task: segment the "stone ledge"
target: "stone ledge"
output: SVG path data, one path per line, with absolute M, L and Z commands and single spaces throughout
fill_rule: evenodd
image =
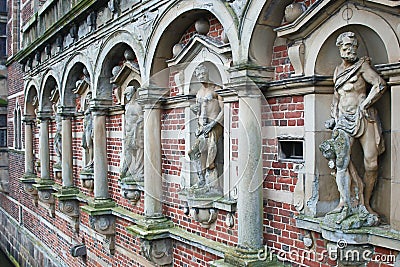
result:
M 322 224 L 323 218 L 313 218 L 302 215 L 296 217 L 296 227 L 316 232 L 321 233 L 323 238 L 329 241 L 333 242 L 337 242 L 344 239 L 348 244 L 368 244 L 395 250 L 400 251 L 400 232 L 394 230 L 390 228 L 390 225 L 383 225 L 375 227 L 366 227 L 359 229 L 343 230 L 339 230 L 327 227 Z

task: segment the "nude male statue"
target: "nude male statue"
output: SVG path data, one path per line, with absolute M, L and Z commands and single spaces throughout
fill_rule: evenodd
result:
M 196 138 L 197 138 L 194 145 L 188 153 L 191 160 L 195 162 L 198 178 L 197 187 L 203 187 L 206 183 L 212 171 L 216 171 L 216 165 L 215 161 L 217 154 L 217 144 L 223 133 L 223 99 L 214 91 L 221 88 L 209 81 L 209 72 L 207 68 L 204 64 L 200 64 L 194 71 L 195 76 L 201 84 L 201 87 L 197 93 L 196 98 L 196 107 L 193 109 L 197 115 L 198 123 L 198 128 L 195 134 Z
M 343 144 L 348 143 L 348 145 L 343 145 L 340 158 L 342 160 L 336 160 L 336 181 L 340 195 L 340 201 L 338 207 L 329 213 L 337 213 L 349 210 L 350 206 L 350 193 L 351 189 L 350 176 L 357 175 L 350 159 L 351 149 L 355 139 L 359 140 L 363 151 L 365 172 L 363 178 L 364 186 L 360 204 L 364 206 L 370 214 L 377 215 L 370 205 L 373 190 L 377 179 L 378 169 L 378 157 L 385 149 L 378 115 L 376 109 L 372 106 L 382 95 L 386 88 L 385 82 L 376 71 L 371 68 L 369 58 L 358 58 L 357 54 L 358 42 L 353 32 L 346 32 L 339 35 L 336 42 L 342 59 L 342 63 L 336 67 L 333 78 L 335 83 L 334 95 L 331 107 L 331 119 L 324 124 L 328 128 L 333 129 L 335 140 L 336 136 L 341 136 Z M 358 180 L 353 176 L 353 180 Z
M 136 89 L 134 86 L 128 86 L 125 90 L 124 94 L 126 98 L 127 102 L 125 106 L 124 151 L 124 159 L 123 164 L 121 168 L 120 173 L 121 178 L 125 178 L 131 179 L 135 181 L 143 181 L 144 161 L 143 118 L 143 112 L 141 106 L 133 99 Z

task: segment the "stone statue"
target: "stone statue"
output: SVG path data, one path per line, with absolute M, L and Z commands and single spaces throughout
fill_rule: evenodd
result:
M 144 153 L 143 120 L 144 118 L 142 108 L 135 100 L 134 96 L 137 89 L 133 86 L 128 86 L 125 91 L 124 94 L 126 98 L 125 113 L 124 143 L 124 158 L 122 166 L 120 170 L 120 177 L 126 182 L 143 181 L 144 175 Z
M 53 146 L 54 144 L 54 150 L 57 157 L 57 161 L 54 165 L 54 168 L 61 169 L 62 149 L 62 121 L 61 116 L 57 111 L 57 107 L 59 104 L 58 102 L 57 106 L 55 103 L 54 107 L 55 117 L 56 128 L 56 132 L 54 137 L 54 141 Z
M 93 119 L 92 114 L 90 110 L 90 103 L 89 103 L 92 97 L 92 93 L 88 92 L 85 99 L 84 120 L 84 129 L 82 139 L 82 146 L 85 150 L 86 156 L 86 162 L 84 168 L 83 166 L 83 171 L 88 172 L 93 172 L 94 163 L 93 158 L 93 136 L 94 138 L 93 131 L 94 133 L 93 126 Z
M 195 76 L 201 84 L 201 87 L 196 96 L 196 104 L 191 108 L 197 115 L 198 123 L 198 127 L 195 134 L 196 138 L 194 146 L 187 152 L 192 162 L 194 162 L 196 171 L 198 176 L 198 182 L 194 187 L 200 188 L 205 186 L 216 187 L 214 183 L 218 180 L 218 175 L 215 162 L 218 151 L 217 146 L 219 140 L 223 134 L 223 109 L 224 109 L 222 97 L 214 91 L 220 87 L 210 82 L 209 77 L 209 72 L 204 64 L 200 64 L 194 71 Z
M 385 82 L 371 66 L 368 58 L 357 58 L 358 40 L 353 32 L 345 32 L 338 36 L 336 44 L 339 48 L 342 62 L 334 71 L 334 95 L 331 107 L 331 119 L 324 123 L 326 127 L 333 130 L 332 138 L 321 144 L 320 148 L 324 156 L 330 160 L 330 168 L 336 168 L 336 181 L 340 195 L 340 201 L 337 207 L 328 214 L 342 214 L 336 223 L 340 223 L 355 212 L 354 209 L 362 210 L 364 214 L 374 215 L 377 219 L 377 213 L 369 206 L 377 176 L 378 168 L 378 156 L 385 150 L 384 146 L 381 127 L 377 112 L 373 105 L 382 95 L 386 88 Z M 351 160 L 351 149 L 355 139 L 358 139 L 363 150 L 365 172 L 362 180 L 359 176 Z M 351 196 L 351 184 L 352 180 L 358 191 L 358 202 L 356 206 L 352 205 Z

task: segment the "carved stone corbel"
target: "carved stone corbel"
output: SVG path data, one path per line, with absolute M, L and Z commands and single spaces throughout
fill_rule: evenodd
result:
M 39 202 L 43 204 L 47 209 L 49 213 L 49 216 L 53 217 L 54 219 L 55 215 L 55 199 L 53 195 L 54 191 L 54 190 L 51 185 L 43 185 L 37 184 L 33 186 L 37 189 L 38 193 L 38 198 Z
M 195 207 L 190 209 L 190 215 L 196 222 L 200 223 L 201 227 L 208 229 L 210 228 L 212 224 L 216 221 L 217 217 L 217 210 L 213 208 L 206 209 L 198 208 Z
M 121 195 L 134 205 L 139 201 L 142 193 L 144 191 L 143 182 L 126 182 L 122 181 L 120 182 L 121 186 Z
M 34 206 L 38 207 L 38 192 L 36 188 L 33 185 L 37 183 L 36 179 L 38 178 L 32 174 L 30 175 L 25 174 L 24 178 L 20 179 L 20 181 L 23 185 L 23 188 L 26 193 L 33 197 L 32 201 L 33 201 Z M 30 177 L 31 176 L 33 177 Z
M 164 266 L 172 264 L 173 258 L 173 250 L 172 243 L 170 239 L 160 239 L 158 240 L 142 240 L 141 251 L 144 257 L 148 260 L 158 265 L 159 266 Z
M 110 214 L 105 214 L 101 215 L 90 215 L 89 219 L 91 228 L 95 230 L 97 232 L 101 234 L 105 235 L 106 238 L 104 244 L 105 248 L 109 250 L 110 254 L 114 255 L 115 251 L 115 235 L 116 229 L 115 220 L 115 216 Z
M 89 192 L 93 192 L 94 186 L 94 177 L 93 173 L 89 173 L 81 172 L 80 174 L 80 178 L 82 187 L 86 188 Z
M 75 199 L 63 200 L 59 199 L 59 210 L 70 218 L 70 224 L 73 229 L 77 232 L 79 231 L 79 217 L 80 213 L 79 206 L 79 201 Z
M 291 75 L 292 77 L 304 75 L 304 65 L 305 51 L 305 47 L 304 42 L 300 41 L 293 44 L 293 45 L 288 48 L 288 55 L 292 65 L 295 71 L 295 73 Z

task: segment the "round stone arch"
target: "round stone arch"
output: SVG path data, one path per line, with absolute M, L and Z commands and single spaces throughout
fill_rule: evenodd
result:
M 34 103 L 35 97 L 38 98 L 38 90 L 39 86 L 34 80 L 30 80 L 27 84 L 24 91 L 25 92 L 24 99 L 25 100 L 24 107 L 24 116 L 27 116 L 25 115 L 36 117 Z
M 181 36 L 179 33 L 183 33 L 190 25 L 195 22 L 194 18 L 200 17 L 205 14 L 211 14 L 216 17 L 218 21 L 222 24 L 224 31 L 228 38 L 232 51 L 232 56 L 233 62 L 237 62 L 239 58 L 238 50 L 239 48 L 239 40 L 237 26 L 230 12 L 222 1 L 214 1 L 212 5 L 206 5 L 199 1 L 192 0 L 171 4 L 156 22 L 151 34 L 147 45 L 147 49 L 145 65 L 145 71 L 144 75 L 147 79 L 143 80 L 149 80 L 150 76 L 155 74 L 167 67 L 166 60 L 172 57 L 172 48 L 179 40 Z M 192 15 L 192 18 L 188 18 L 188 15 Z
M 240 47 L 240 62 L 246 62 L 250 59 L 258 65 L 263 66 L 270 66 L 272 61 L 273 48 L 276 37 L 276 33 L 273 29 L 281 24 L 284 14 L 285 7 L 294 1 L 290 0 L 272 1 L 268 0 L 260 1 L 256 0 L 252 0 L 248 5 L 243 16 L 246 18 L 240 26 L 239 30 L 241 34 Z
M 332 75 L 335 67 L 340 60 L 340 57 L 335 43 L 337 36 L 342 32 L 350 30 L 356 33 L 360 42 L 360 47 L 359 56 L 371 56 L 373 64 L 390 63 L 398 62 L 398 56 L 400 53 L 399 41 L 392 27 L 380 16 L 370 11 L 353 8 L 353 17 L 348 22 L 344 20 L 341 15 L 344 10 L 341 10 L 331 17 L 329 23 L 325 23 L 306 40 L 305 71 L 305 76 L 317 74 L 328 75 Z M 342 9 L 348 8 L 345 5 Z
M 98 56 L 96 59 L 95 70 L 93 78 L 93 97 L 100 99 L 111 99 L 113 86 L 110 82 L 110 78 L 112 77 L 112 69 L 121 61 L 126 49 L 132 50 L 138 61 L 139 69 L 142 69 L 144 59 L 139 55 L 143 55 L 143 50 L 134 35 L 127 31 L 123 30 L 121 31 L 117 31 L 113 33 L 108 37 L 100 48 Z
M 90 87 L 93 88 L 92 76 L 93 78 L 93 69 L 90 63 L 88 58 L 82 54 L 78 53 L 70 57 L 68 61 L 64 70 L 64 75 L 62 79 L 62 90 L 60 91 L 61 103 L 63 107 L 75 107 L 75 101 L 76 95 L 72 92 L 76 87 L 76 83 L 80 76 L 83 72 L 83 68 L 86 68 L 89 74 L 90 79 Z
M 48 70 L 42 79 L 42 83 L 40 87 L 40 91 L 41 95 L 39 99 L 39 111 L 51 112 L 52 110 L 52 102 L 50 101 L 51 93 L 53 89 L 57 88 L 57 90 L 60 90 L 60 80 L 57 74 L 54 70 Z

